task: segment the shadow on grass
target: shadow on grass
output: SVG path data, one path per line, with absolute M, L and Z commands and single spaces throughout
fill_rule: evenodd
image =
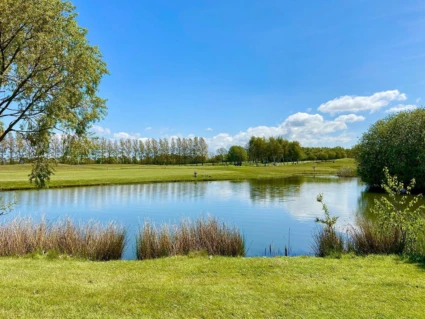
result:
M 406 256 L 399 256 L 397 257 L 398 261 L 407 263 L 415 265 L 421 269 L 425 271 L 425 256 L 421 255 L 410 255 Z

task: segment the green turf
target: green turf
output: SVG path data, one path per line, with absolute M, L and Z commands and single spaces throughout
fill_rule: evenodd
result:
M 331 162 L 331 161 L 317 164 L 310 162 L 301 163 L 297 165 L 267 166 L 244 166 L 240 167 L 216 165 L 216 166 L 207 165 L 189 166 L 174 166 L 114 165 L 60 165 L 55 167 L 56 171 L 51 180 L 48 187 L 62 187 L 96 185 L 143 183 L 150 182 L 183 181 L 229 180 L 263 179 L 270 178 L 282 178 L 299 174 L 313 174 L 313 165 L 317 166 L 315 170 L 316 174 L 335 174 L 341 167 L 355 167 L 354 159 L 344 159 Z M 31 169 L 30 165 L 0 165 L 0 190 L 35 188 L 28 181 L 28 175 Z M 196 180 L 193 176 L 195 169 L 197 173 Z
M 19 258 L 0 258 L 0 287 L 2 294 L 0 301 L 0 318 L 232 318 L 425 318 L 425 272 L 423 265 L 404 262 L 395 257 L 382 256 L 356 257 L 345 256 L 341 259 L 323 259 L 311 257 L 249 258 L 201 257 L 174 257 L 157 260 L 100 262 Z

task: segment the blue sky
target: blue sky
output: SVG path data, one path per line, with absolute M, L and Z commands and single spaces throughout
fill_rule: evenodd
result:
M 130 136 L 137 138 L 153 138 L 196 135 L 206 137 L 212 150 L 222 146 L 245 143 L 251 135 L 263 136 L 278 135 L 298 140 L 304 145 L 330 146 L 335 145 L 352 146 L 372 123 L 394 111 L 423 105 L 425 82 L 425 1 L 341 1 L 238 1 L 133 1 L 74 0 L 80 25 L 88 29 L 90 42 L 100 47 L 111 74 L 102 81 L 100 95 L 108 100 L 108 116 L 94 127 L 96 134 L 111 138 Z

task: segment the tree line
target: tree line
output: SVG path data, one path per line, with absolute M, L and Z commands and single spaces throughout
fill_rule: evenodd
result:
M 332 160 L 350 157 L 354 157 L 353 150 L 340 147 L 302 147 L 298 141 L 289 141 L 281 137 L 271 137 L 269 138 L 252 136 L 245 147 L 239 146 L 231 146 L 229 150 L 222 148 L 218 149 L 216 154 L 213 160 L 217 162 L 224 162 L 228 161 L 236 164 L 240 164 L 245 161 L 251 161 L 257 165 L 260 163 L 264 164 L 268 163 L 289 162 L 296 162 L 304 160 Z
M 353 157 L 353 150 L 340 147 L 302 147 L 298 141 L 289 141 L 281 137 L 252 137 L 245 147 L 235 145 L 228 148 L 218 148 L 215 153 L 208 153 L 208 145 L 203 137 L 183 138 L 138 139 L 124 138 L 117 140 L 95 137 L 83 137 L 69 134 L 57 135 L 50 140 L 47 151 L 48 159 L 65 164 L 143 164 L 166 165 L 179 165 L 213 163 L 226 163 L 230 162 L 239 165 L 247 161 L 257 165 L 261 163 L 296 162 L 304 160 L 332 160 L 349 157 Z M 0 163 L 5 164 L 30 163 L 35 160 L 37 151 L 29 140 L 25 139 L 21 134 L 9 134 L 6 139 L 0 141 Z
M 189 138 L 153 139 L 136 139 L 124 138 L 117 140 L 112 140 L 104 138 L 92 137 L 85 137 L 63 134 L 51 139 L 49 145 L 47 153 L 50 160 L 65 164 L 154 164 L 161 165 L 176 164 L 180 165 L 189 164 L 202 164 L 206 162 L 208 158 L 208 146 L 204 138 L 200 137 Z M 30 163 L 35 159 L 36 151 L 28 140 L 24 139 L 20 134 L 9 134 L 6 139 L 0 142 L 0 160 L 2 164 Z

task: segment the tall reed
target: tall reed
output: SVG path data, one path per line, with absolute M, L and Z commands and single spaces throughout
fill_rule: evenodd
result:
M 357 221 L 357 227 L 351 227 L 348 229 L 349 239 L 348 245 L 350 251 L 352 251 L 359 255 L 378 254 L 401 254 L 405 253 L 406 241 L 406 236 L 399 230 L 401 229 L 395 227 L 384 231 L 374 222 L 362 218 Z
M 245 256 L 245 242 L 243 237 L 238 229 L 219 222 L 216 218 L 212 217 L 203 218 L 202 217 L 194 222 L 189 219 L 181 220 L 180 224 L 176 225 L 163 225 L 158 228 L 149 222 L 145 222 L 141 228 L 137 236 L 136 253 L 138 259 L 150 259 L 178 255 L 186 255 L 191 252 L 204 250 L 211 255 L 236 256 Z
M 356 177 L 357 175 L 356 169 L 352 168 L 348 168 L 344 167 L 346 168 L 341 168 L 341 169 L 337 171 L 336 175 L 340 177 Z
M 64 254 L 80 258 L 103 261 L 121 258 L 125 245 L 126 232 L 124 228 L 111 223 L 105 225 L 98 222 L 92 221 L 76 224 L 68 218 L 52 223 L 48 223 L 44 218 L 40 221 L 35 221 L 31 218 L 25 218 L 17 217 L 6 223 L 0 224 L 0 256 L 20 256 L 38 251 L 42 252 L 55 251 L 60 254 Z

